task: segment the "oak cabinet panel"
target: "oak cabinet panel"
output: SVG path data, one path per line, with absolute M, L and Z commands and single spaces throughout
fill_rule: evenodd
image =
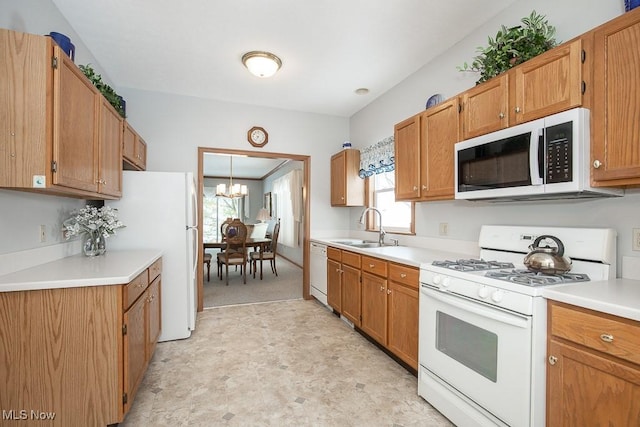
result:
M 364 206 L 364 199 L 365 195 L 364 186 L 364 180 L 359 177 L 360 161 L 360 154 L 359 150 L 351 149 L 346 149 L 331 156 L 330 170 L 331 168 L 331 206 Z
M 583 90 L 583 40 L 579 38 L 561 45 L 525 62 L 494 78 L 464 92 L 460 96 L 462 100 L 461 131 L 462 139 L 465 140 L 536 119 L 582 105 L 584 101 Z
M 0 187 L 41 192 L 72 197 L 102 199 L 116 198 L 121 195 L 121 165 L 113 160 L 120 155 L 122 120 L 104 104 L 106 100 L 65 53 L 48 37 L 0 29 L 0 70 L 3 77 L 0 81 L 0 96 L 5 102 L 0 103 L 0 117 L 6 118 L 0 122 Z
M 104 97 L 100 97 L 100 121 L 98 144 L 99 148 L 98 189 L 100 193 L 116 197 L 122 196 L 122 156 L 121 151 L 122 147 L 123 127 L 123 120 L 119 114 Z
M 147 147 L 146 143 L 129 123 L 125 121 L 123 133 L 122 150 L 122 158 L 125 169 L 134 170 L 146 170 Z
M 395 185 L 395 197 L 396 201 L 403 200 L 417 200 L 420 196 L 420 132 L 420 114 L 394 125 Z
M 621 426 L 640 425 L 640 368 L 638 352 L 640 347 L 639 322 L 549 300 L 548 307 L 549 322 L 547 380 L 547 425 L 551 427 L 558 426 L 592 426 L 600 425 Z
M 126 327 L 126 333 L 124 336 L 124 369 L 125 389 L 124 391 L 127 395 L 127 402 L 125 405 L 125 412 L 128 410 L 139 385 L 142 380 L 146 366 L 147 360 L 147 339 L 146 334 L 147 330 L 146 317 L 147 304 L 145 299 L 142 295 L 124 314 L 124 324 Z M 129 397 L 131 397 L 131 403 L 129 403 Z
M 152 357 L 160 330 L 160 294 L 161 274 L 150 286 L 148 282 L 132 304 L 127 303 L 127 285 L 109 285 L 8 292 L 0 292 L 0 367 L 0 380 L 4 386 L 0 388 L 0 407 L 8 409 L 31 409 L 56 414 L 52 422 L 46 424 L 54 427 L 79 426 L 104 426 L 122 422 L 134 399 L 136 391 Z M 25 424 L 21 419 L 8 420 L 3 418 L 2 425 L 17 426 Z M 149 275 L 140 275 L 144 280 Z
M 512 124 L 519 124 L 582 105 L 582 39 L 563 44 L 520 65 L 513 69 L 515 98 Z
M 331 259 L 327 259 L 327 296 L 328 304 L 335 310 L 340 313 L 342 309 L 341 303 L 342 285 L 341 263 Z
M 430 108 L 425 112 L 397 124 L 394 129 L 395 141 L 395 171 L 396 185 L 395 192 L 396 200 L 417 201 L 453 199 L 454 195 L 454 145 L 459 139 L 458 98 L 453 98 Z
M 640 42 L 640 8 L 637 8 L 601 26 L 594 30 L 594 59 L 593 63 L 594 99 L 591 116 L 592 130 L 592 179 L 597 186 L 623 186 L 640 184 L 640 101 Z
M 387 345 L 387 279 L 367 272 L 363 272 L 362 277 L 362 316 L 361 329 L 368 335 L 381 344 Z
M 360 267 L 356 268 L 346 264 L 343 262 L 341 267 L 342 273 L 342 292 L 341 296 L 342 300 L 341 307 L 342 309 L 341 314 L 355 325 L 359 327 L 361 323 L 361 272 Z
M 445 200 L 454 198 L 454 187 L 455 179 L 454 175 L 455 145 L 459 140 L 459 108 L 458 97 L 453 98 L 433 107 L 422 113 L 421 126 L 420 162 L 421 166 L 420 181 L 420 200 Z
M 388 287 L 388 338 L 387 345 L 390 350 L 413 368 L 417 370 L 418 362 L 418 344 L 419 290 L 410 288 L 400 283 L 389 280 Z
M 497 76 L 486 82 L 464 92 L 461 96 L 462 108 L 461 121 L 462 139 L 468 139 L 502 129 L 509 126 L 509 98 L 508 94 L 509 82 L 509 73 L 504 73 L 501 75 Z

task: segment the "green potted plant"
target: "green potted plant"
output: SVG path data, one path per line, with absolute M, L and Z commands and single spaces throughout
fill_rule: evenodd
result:
M 524 62 L 554 47 L 558 44 L 555 39 L 555 27 L 549 24 L 544 15 L 539 15 L 534 9 L 530 16 L 522 18 L 521 25 L 509 28 L 502 25 L 494 38 L 488 36 L 488 46 L 476 48 L 479 55 L 475 57 L 470 65 L 466 62 L 461 66 L 457 67 L 459 71 L 480 72 L 480 78 L 476 83 L 478 84 L 484 82 L 516 65 Z
M 102 94 L 123 118 L 126 118 L 126 114 L 122 97 L 117 94 L 114 89 L 103 81 L 100 74 L 97 74 L 93 68 L 89 64 L 78 66 L 83 73 Z

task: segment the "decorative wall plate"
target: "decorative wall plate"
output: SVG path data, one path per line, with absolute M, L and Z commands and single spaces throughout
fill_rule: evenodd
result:
M 444 98 L 442 94 L 433 94 L 428 100 L 426 104 L 427 109 L 442 102 Z

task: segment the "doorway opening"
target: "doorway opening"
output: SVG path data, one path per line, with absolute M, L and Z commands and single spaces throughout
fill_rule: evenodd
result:
M 213 167 L 207 166 L 207 161 L 215 156 L 226 156 L 226 163 L 228 163 L 229 156 L 233 156 L 233 180 L 243 180 L 242 172 L 244 163 L 245 167 L 255 162 L 279 161 L 280 165 L 275 167 L 268 175 L 275 174 L 279 169 L 284 168 L 286 164 L 292 161 L 301 166 L 302 196 L 302 219 L 299 232 L 300 236 L 299 243 L 302 250 L 302 257 L 298 260 L 289 260 L 285 257 L 278 256 L 277 267 L 280 276 L 281 265 L 286 274 L 287 267 L 302 268 L 302 296 L 305 300 L 310 298 L 309 289 L 309 254 L 310 208 L 309 194 L 310 180 L 310 156 L 282 153 L 263 152 L 203 147 L 198 147 L 198 198 L 201 202 L 198 207 L 198 223 L 205 225 L 203 203 L 205 196 L 205 181 L 215 179 L 230 181 L 231 172 L 222 167 Z M 207 273 L 204 261 L 204 239 L 203 227 L 198 228 L 198 311 L 202 311 L 204 307 L 204 285 Z M 262 200 L 258 203 L 252 202 L 252 206 L 248 207 L 248 202 L 242 206 L 241 213 L 248 221 L 256 217 L 250 213 L 262 207 Z M 213 256 L 210 265 L 210 281 L 220 281 L 217 277 L 217 265 L 215 256 Z M 269 176 L 249 177 L 243 181 L 255 181 L 259 188 L 257 181 L 269 181 Z M 272 276 L 270 262 L 263 262 L 265 278 Z M 259 265 L 255 280 L 251 274 L 246 281 L 259 281 Z M 208 230 L 207 239 L 211 239 L 212 230 Z M 274 211 L 272 217 L 277 219 L 278 213 Z M 247 286 L 240 282 L 238 286 Z M 269 193 L 270 201 L 273 196 Z M 263 200 L 267 199 L 266 193 Z M 211 170 L 217 171 L 211 174 Z

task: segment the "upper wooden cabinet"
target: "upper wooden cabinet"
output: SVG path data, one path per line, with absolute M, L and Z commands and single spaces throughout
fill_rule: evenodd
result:
M 396 200 L 403 200 L 416 201 L 454 199 L 454 145 L 459 139 L 458 115 L 459 109 L 458 98 L 454 97 L 396 125 L 394 130 L 395 146 L 395 161 L 396 181 L 395 194 Z
M 593 78 L 594 82 L 594 100 L 591 112 L 592 140 L 592 179 L 596 186 L 623 186 L 640 184 L 640 90 L 640 8 L 637 8 L 593 30 L 594 42 Z
M 99 149 L 99 169 L 98 187 L 100 193 L 116 197 L 122 196 L 122 159 L 123 120 L 120 115 L 104 97 L 100 96 L 100 111 L 98 143 Z
M 331 206 L 364 206 L 365 201 L 364 180 L 359 177 L 360 161 L 360 154 L 359 150 L 351 149 L 347 149 L 335 154 L 331 158 Z
M 461 104 L 460 126 L 462 133 L 462 139 L 467 139 L 505 128 L 509 126 L 509 100 L 508 91 L 510 74 L 507 72 L 473 88 L 461 94 Z
M 113 159 L 120 154 L 120 130 L 122 121 L 102 105 L 103 97 L 65 53 L 47 37 L 0 29 L 0 98 L 4 100 L 0 106 L 0 116 L 5 118 L 0 124 L 0 187 L 39 191 L 66 196 L 102 199 L 120 197 L 120 165 L 115 165 Z
M 416 115 L 395 125 L 394 129 L 395 171 L 395 200 L 417 200 L 420 196 L 420 115 Z
M 146 166 L 147 146 L 145 141 L 140 136 L 131 126 L 128 122 L 125 121 L 124 130 L 123 149 L 122 153 L 123 165 L 125 169 L 139 170 L 146 170 Z
M 582 105 L 583 99 L 583 40 L 579 38 L 544 53 L 500 75 L 461 94 L 462 110 L 461 121 L 462 139 L 467 139 L 539 118 Z

